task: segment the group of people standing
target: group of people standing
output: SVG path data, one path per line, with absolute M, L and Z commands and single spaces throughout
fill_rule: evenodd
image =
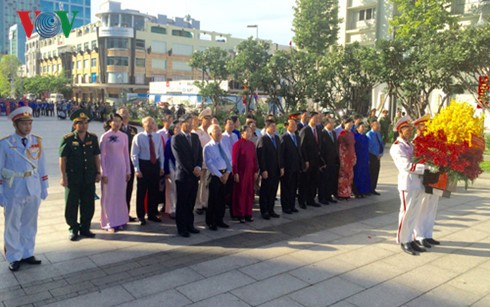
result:
M 290 115 L 284 124 L 285 132 L 280 136 L 273 116 L 268 116 L 263 130 L 257 129 L 255 119 L 249 116 L 244 126 L 235 115 L 225 119 L 223 130 L 208 108 L 197 115 L 185 114 L 176 120 L 167 114 L 160 130 L 152 117 L 142 118 L 143 131 L 138 133 L 137 127 L 129 125 L 129 111 L 124 107 L 110 115 L 106 123 L 106 131 L 100 138 L 87 131 L 91 113 L 81 108 L 71 114 L 72 132 L 63 136 L 59 150 L 59 167 L 61 175 L 61 185 L 65 187 L 65 218 L 70 230 L 69 240 L 77 241 L 80 236 L 91 238 L 96 236 L 90 229 L 95 207 L 95 184 L 101 181 L 101 228 L 113 232 L 123 229 L 128 222 L 139 222 L 142 227 L 149 221 L 159 223 L 164 212 L 175 219 L 178 234 L 184 238 L 201 231 L 194 226 L 194 209 L 199 214 L 206 213 L 206 226 L 212 231 L 230 227 L 224 222 L 225 210 L 229 208 L 231 218 L 241 223 L 255 221 L 252 212 L 255 194 L 259 194 L 260 216 L 266 220 L 281 217 L 275 210 L 275 201 L 279 185 L 282 214 L 297 213 L 296 203 L 303 209 L 325 205 L 356 196 L 379 195 L 376 186 L 384 145 L 377 120 L 371 121 L 369 133 L 361 117 L 343 119 L 341 125 L 335 128 L 335 120 L 327 115 L 322 121 L 317 112 L 303 112 Z M 17 132 L 0 140 L 0 167 L 2 174 L 0 185 L 0 204 L 5 206 L 6 225 L 5 238 L 6 257 L 12 271 L 18 270 L 21 263 L 40 264 L 33 254 L 35 236 L 37 228 L 37 209 L 41 200 L 47 197 L 48 180 L 41 138 L 30 133 L 32 126 L 32 108 L 22 106 L 9 115 Z M 435 198 L 412 192 L 418 184 L 412 173 L 420 173 L 426 166 L 411 164 L 410 125 L 404 122 L 394 125 L 401 135 L 390 151 L 400 172 L 399 187 L 402 201 L 398 238 L 403 250 L 412 254 L 437 242 L 431 238 L 435 212 L 431 206 L 431 219 L 414 219 L 415 202 L 434 202 Z M 129 216 L 134 179 L 136 177 L 136 217 Z M 415 234 L 417 245 L 410 237 Z

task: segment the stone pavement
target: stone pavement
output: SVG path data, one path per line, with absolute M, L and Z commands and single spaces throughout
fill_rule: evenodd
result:
M 41 118 L 34 123 L 34 132 L 43 136 L 49 159 L 50 181 L 49 198 L 41 204 L 36 251 L 36 256 L 44 261 L 41 266 L 24 266 L 14 274 L 9 271 L 4 258 L 0 258 L 0 301 L 3 306 L 80 306 L 90 304 L 94 306 L 295 306 L 427 306 L 441 305 L 468 306 L 490 306 L 490 174 L 484 174 L 466 191 L 461 188 L 449 199 L 441 199 L 434 236 L 443 243 L 418 256 L 405 255 L 394 241 L 399 204 L 396 188 L 396 171 L 389 156 L 383 159 L 379 190 L 383 195 L 305 210 L 268 221 L 260 219 L 256 210 L 254 223 L 241 224 L 230 221 L 231 228 L 214 232 L 205 229 L 202 215 L 196 217 L 201 233 L 188 239 L 177 237 L 173 220 L 165 218 L 162 224 L 150 223 L 145 228 L 133 223 L 123 232 L 109 233 L 101 231 L 97 221 L 100 215 L 97 201 L 93 227 L 96 238 L 70 242 L 63 216 L 63 190 L 59 185 L 57 150 L 60 139 L 71 128 L 68 121 Z M 3 116 L 0 120 L 1 135 L 12 132 L 11 125 Z M 100 123 L 91 123 L 89 130 L 102 134 Z M 0 228 L 3 234 L 4 222 L 2 218 Z

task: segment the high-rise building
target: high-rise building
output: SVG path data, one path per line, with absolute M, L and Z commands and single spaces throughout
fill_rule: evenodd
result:
M 4 0 L 0 0 L 0 54 L 14 54 L 18 56 L 20 60 L 24 63 L 24 49 L 19 40 L 16 40 L 18 36 L 9 35 L 23 32 L 24 36 L 22 44 L 25 44 L 25 33 L 19 17 L 16 11 L 34 11 L 39 10 L 42 12 L 52 12 L 62 10 L 69 12 L 71 17 L 72 12 L 77 11 L 73 27 L 74 28 L 90 23 L 91 13 L 90 4 L 90 0 Z M 9 47 L 9 39 L 11 36 L 15 39 L 12 43 L 15 46 Z M 16 30 L 14 26 L 14 32 L 10 33 L 10 28 L 16 24 Z M 33 12 L 30 18 L 34 18 Z
M 90 23 L 91 15 L 91 0 L 40 0 L 40 7 L 41 11 L 53 12 L 61 10 L 69 12 L 69 16 L 73 16 L 71 14 L 76 11 L 77 13 L 74 21 L 73 28 L 77 28 Z
M 10 27 L 16 24 L 19 24 L 20 22 L 17 12 L 19 10 L 39 10 L 40 4 L 40 0 L 0 0 L 0 54 L 9 54 L 9 31 Z
M 25 49 L 26 35 L 23 27 L 19 24 L 13 24 L 9 29 L 9 49 L 8 53 L 16 56 L 22 64 L 25 64 Z

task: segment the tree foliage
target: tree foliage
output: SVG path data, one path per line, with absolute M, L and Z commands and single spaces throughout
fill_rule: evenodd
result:
M 338 0 L 296 0 L 296 4 L 294 8 L 293 30 L 295 34 L 293 39 L 298 47 L 318 56 L 325 54 L 329 46 L 336 45 L 339 30 L 338 5 Z
M 228 62 L 228 68 L 235 81 L 245 85 L 247 87 L 243 94 L 247 96 L 247 102 L 246 109 L 248 112 L 253 95 L 260 89 L 267 89 L 271 78 L 267 66 L 270 56 L 269 52 L 270 46 L 268 42 L 255 40 L 251 37 L 243 41 L 236 46 L 236 56 Z
M 452 44 L 460 29 L 456 18 L 448 11 L 451 1 L 447 0 L 391 0 L 396 6 L 398 13 L 391 22 L 395 33 L 393 41 L 388 42 L 384 41 L 378 42 L 378 49 L 380 53 L 380 61 L 379 79 L 388 84 L 389 93 L 395 95 L 398 101 L 412 117 L 418 117 L 424 114 L 426 109 L 429 105 L 429 99 L 434 90 L 440 88 L 448 91 L 454 88 L 454 75 L 458 73 L 450 68 L 449 62 L 456 61 L 451 56 L 451 48 L 445 48 Z
M 268 67 L 271 77 L 271 81 L 268 87 L 268 92 L 272 99 L 276 99 L 280 96 L 285 99 L 285 103 L 286 111 L 293 110 L 300 106 L 305 106 L 308 82 L 308 72 L 312 70 L 314 66 L 314 59 L 312 55 L 306 52 L 293 49 L 288 50 L 290 51 L 278 51 L 269 59 Z
M 226 65 L 230 58 L 230 54 L 224 49 L 217 47 L 212 47 L 202 51 L 197 51 L 193 54 L 190 62 L 190 66 L 195 69 L 199 69 L 203 74 L 202 80 L 194 82 L 200 91 L 200 95 L 204 98 L 209 97 L 213 103 L 213 112 L 215 113 L 221 97 L 226 94 L 224 90 L 220 88 L 220 83 L 227 79 L 229 73 Z
M 19 86 L 18 78 L 18 71 L 20 64 L 18 58 L 14 55 L 3 55 L 0 59 L 0 97 L 6 97 L 16 93 Z M 12 94 L 12 90 L 14 91 Z

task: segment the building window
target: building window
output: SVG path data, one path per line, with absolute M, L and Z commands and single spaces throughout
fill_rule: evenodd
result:
M 181 30 L 172 30 L 172 34 L 173 36 L 177 36 L 191 38 L 193 37 L 192 32 Z
M 81 61 L 77 61 L 77 69 L 81 69 L 82 68 L 81 64 L 82 65 Z
M 108 56 L 107 59 L 107 65 L 118 66 L 128 66 L 128 57 L 118 56 Z
M 145 59 L 143 58 L 136 58 L 135 61 L 135 65 L 138 67 L 145 67 Z
M 151 30 L 152 33 L 165 34 L 167 33 L 166 28 L 161 27 L 157 26 L 153 26 L 152 25 Z
M 151 65 L 152 67 L 152 69 L 160 69 L 165 70 L 166 68 L 166 60 L 160 59 L 152 59 Z
M 107 79 L 109 84 L 120 83 L 124 83 L 122 84 L 128 83 L 128 73 L 126 72 L 111 72 L 107 73 Z
M 84 68 L 89 68 L 89 61 L 90 60 L 86 59 L 84 61 Z
M 122 14 L 121 17 L 121 26 L 124 27 L 132 27 L 132 16 L 127 14 Z
M 85 42 L 84 45 L 84 49 L 85 51 L 89 50 L 89 42 Z
M 145 48 L 145 40 L 137 39 L 136 38 L 135 44 L 135 48 L 140 50 L 144 50 Z
M 91 67 L 96 67 L 96 58 L 92 58 L 91 61 Z
M 193 52 L 193 48 L 191 45 L 177 44 L 173 44 L 172 46 L 172 50 L 173 54 L 191 56 Z
M 166 53 L 167 51 L 166 42 L 156 41 L 152 41 L 151 44 L 151 52 L 154 53 Z
M 82 45 L 81 44 L 77 44 L 77 51 L 81 51 L 82 49 Z
M 97 81 L 97 75 L 96 73 L 92 73 L 91 76 L 91 83 L 96 83 Z
M 62 68 L 62 65 L 60 64 L 58 64 L 58 72 L 62 73 L 61 72 Z
M 126 38 L 121 38 L 109 37 L 107 43 L 108 41 L 108 49 L 128 49 L 128 39 Z
M 369 8 L 371 9 L 360 10 L 359 13 L 359 21 L 366 20 L 376 19 L 375 18 L 375 8 Z
M 192 69 L 188 64 L 187 62 L 179 61 L 173 61 L 173 70 L 178 71 L 182 71 L 191 72 L 192 70 Z
M 96 48 L 97 46 L 97 42 L 98 41 L 94 40 L 91 42 L 91 48 L 92 50 Z

